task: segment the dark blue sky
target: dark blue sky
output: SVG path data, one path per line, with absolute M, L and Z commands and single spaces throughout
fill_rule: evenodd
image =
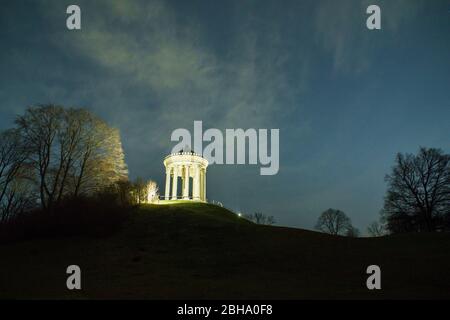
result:
M 210 166 L 208 173 L 208 199 L 220 201 L 230 208 L 248 213 L 259 211 L 275 216 L 280 225 L 312 228 L 319 214 L 329 207 L 342 209 L 361 230 L 378 217 L 385 191 L 384 175 L 390 171 L 396 152 L 416 152 L 419 146 L 438 147 L 450 153 L 450 1 L 209 1 L 75 1 L 82 9 L 82 31 L 67 31 L 65 8 L 74 1 L 11 1 L 0 3 L 0 129 L 11 126 L 16 115 L 32 104 L 47 103 L 86 107 L 120 129 L 131 177 L 141 176 L 156 180 L 163 190 L 164 170 L 162 159 L 171 150 L 170 133 L 180 126 L 192 130 L 194 120 L 202 120 L 205 128 L 280 128 L 280 170 L 277 176 L 259 176 L 259 166 Z M 366 9 L 369 4 L 378 4 L 382 11 L 382 31 L 369 31 L 366 27 Z

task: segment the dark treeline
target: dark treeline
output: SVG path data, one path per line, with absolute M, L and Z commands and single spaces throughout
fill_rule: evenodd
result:
M 390 233 L 390 234 L 410 232 L 435 232 L 450 231 L 450 155 L 444 153 L 441 149 L 429 148 L 420 148 L 418 154 L 397 154 L 395 163 L 390 174 L 386 175 L 385 179 L 388 185 L 380 220 L 372 223 L 368 226 L 367 231 L 370 236 L 380 236 Z M 359 236 L 359 231 L 352 226 L 350 218 L 342 211 L 334 209 L 328 209 L 321 214 L 315 228 L 328 234 L 348 236 Z
M 244 218 L 257 224 L 266 225 L 272 225 L 276 223 L 276 218 L 275 220 L 274 216 L 268 215 L 266 215 L 260 212 L 256 212 L 252 214 L 247 214 L 243 215 Z

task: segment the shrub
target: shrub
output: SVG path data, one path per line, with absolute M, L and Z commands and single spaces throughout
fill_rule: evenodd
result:
M 89 197 L 79 197 L 65 200 L 50 213 L 41 209 L 28 212 L 18 216 L 4 224 L 0 225 L 0 242 L 6 242 L 28 240 L 38 238 L 52 238 L 78 236 L 104 237 L 117 232 L 128 218 L 133 207 L 128 205 L 121 205 L 116 202 L 111 200 L 112 194 L 108 198 L 104 192 L 101 195 Z

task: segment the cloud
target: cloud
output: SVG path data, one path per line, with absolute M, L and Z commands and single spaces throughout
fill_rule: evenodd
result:
M 203 120 L 217 127 L 245 127 L 270 126 L 276 118 L 289 112 L 289 106 L 286 101 L 292 102 L 290 83 L 282 71 L 287 62 L 286 54 L 270 48 L 279 41 L 276 30 L 267 35 L 258 33 L 255 27 L 243 17 L 237 33 L 225 52 L 218 52 L 212 43 L 206 41 L 207 25 L 201 24 L 193 18 L 185 18 L 182 23 L 169 4 L 161 1 L 120 1 L 96 2 L 95 6 L 88 2 L 80 4 L 84 17 L 82 30 L 77 35 L 63 33 L 54 40 L 59 45 L 93 62 L 107 71 L 111 78 L 105 80 L 100 86 L 110 85 L 115 88 L 117 83 L 126 78 L 127 84 L 138 86 L 152 94 L 152 108 L 158 110 L 155 121 L 165 124 L 174 129 L 182 125 L 192 125 L 192 120 Z M 129 106 L 131 113 L 134 107 Z
M 401 27 L 406 27 L 406 24 L 411 21 L 419 11 L 424 2 L 403 0 L 391 1 L 379 1 L 376 3 L 381 9 L 381 14 L 382 30 L 370 31 L 366 28 L 366 22 L 368 15 L 365 11 L 369 5 L 374 4 L 371 0 L 363 0 L 358 2 L 349 0 L 339 1 L 326 0 L 320 2 L 316 8 L 315 17 L 315 39 L 325 50 L 331 54 L 334 72 L 360 73 L 369 69 L 373 62 L 372 51 L 376 46 L 377 40 L 383 37 L 392 41 L 396 39 L 396 35 Z

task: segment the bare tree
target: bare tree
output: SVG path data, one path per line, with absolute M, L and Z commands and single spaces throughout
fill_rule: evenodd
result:
M 316 229 L 321 231 L 327 233 L 335 235 L 345 235 L 349 228 L 352 228 L 351 224 L 351 220 L 347 217 L 345 213 L 339 210 L 333 209 L 330 208 L 322 213 L 318 219 L 317 223 L 315 227 Z
M 0 222 L 6 222 L 13 218 L 15 218 L 28 211 L 36 207 L 36 195 L 34 186 L 26 167 L 22 167 L 19 173 L 8 186 L 4 195 L 3 199 L 0 204 Z
M 158 195 L 158 188 L 156 182 L 151 180 L 145 181 L 142 177 L 137 177 L 132 186 L 132 192 L 137 204 L 147 203 L 151 203 L 157 199 Z
M 150 203 L 155 201 L 159 199 L 159 190 L 158 186 L 156 182 L 152 180 L 149 180 L 147 183 L 147 202 Z
M 88 194 L 96 192 L 106 186 L 128 178 L 128 171 L 125 163 L 123 150 L 118 129 L 110 127 L 102 121 L 90 115 L 85 125 L 83 143 L 80 147 L 80 156 L 77 160 L 74 169 L 74 196 L 81 194 Z
M 385 179 L 388 184 L 388 188 L 383 209 L 387 224 L 388 229 L 392 232 L 413 231 L 433 231 L 447 228 L 443 223 L 450 215 L 450 155 L 444 154 L 442 150 L 431 148 L 420 148 L 417 155 L 399 153 L 396 158 L 396 162 L 392 170 L 391 174 L 387 175 Z
M 49 211 L 66 196 L 77 196 L 82 193 L 88 194 L 99 190 L 122 179 L 126 179 L 128 174 L 124 159 L 123 151 L 118 130 L 110 127 L 105 123 L 85 110 L 81 109 L 65 109 L 59 106 L 49 105 L 28 108 L 23 116 L 17 118 L 16 123 L 23 139 L 25 148 L 28 152 L 28 161 L 34 169 L 42 208 Z
M 137 204 L 145 203 L 147 195 L 146 194 L 146 182 L 140 177 L 138 177 L 133 184 L 133 191 Z
M 360 232 L 359 229 L 351 225 L 347 228 L 345 234 L 347 237 L 351 237 L 355 238 L 360 236 Z
M 55 141 L 57 138 L 60 121 L 59 120 L 61 113 L 61 108 L 53 106 L 46 106 L 48 107 L 29 108 L 24 115 L 17 118 L 16 122 L 26 144 L 25 148 L 30 152 L 30 162 L 36 170 L 39 188 L 40 200 L 41 204 L 44 209 L 49 209 L 53 201 L 56 190 L 56 185 L 59 178 L 59 173 L 61 169 L 61 165 L 55 167 L 55 162 L 57 162 L 57 156 L 55 156 Z
M 24 149 L 20 134 L 17 130 L 12 129 L 0 133 L 0 222 L 5 222 L 13 216 L 23 211 L 30 203 L 23 197 L 28 196 L 24 189 L 23 181 L 28 178 L 27 174 L 25 161 L 28 155 L 26 149 Z
M 274 217 L 272 216 L 268 216 L 260 212 L 255 212 L 254 214 L 244 215 L 245 218 L 256 223 L 257 224 L 268 225 L 272 225 L 276 223 L 276 221 Z
M 133 185 L 130 181 L 126 180 L 120 180 L 115 183 L 115 184 L 107 188 L 111 188 L 115 189 L 113 193 L 118 195 L 118 200 L 120 205 L 128 205 L 135 204 L 135 199 L 133 199 Z
M 377 221 L 373 221 L 367 228 L 367 231 L 370 236 L 375 237 L 383 236 L 385 233 L 384 227 L 378 222 Z

